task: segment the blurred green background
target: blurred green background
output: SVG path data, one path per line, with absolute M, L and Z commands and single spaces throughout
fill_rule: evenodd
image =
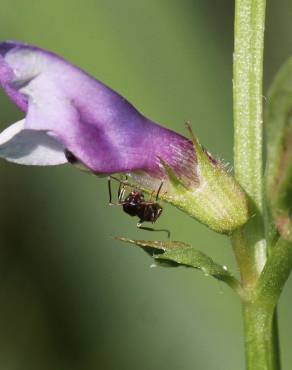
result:
M 152 260 L 140 250 L 122 245 L 111 238 L 115 235 L 140 238 L 153 238 L 152 234 L 136 230 L 135 221 L 117 208 L 109 208 L 106 182 L 67 166 L 51 168 L 27 168 L 0 161 L 0 370 L 92 370 L 135 370 L 178 370 L 244 370 L 242 330 L 239 303 L 229 289 L 193 270 L 183 269 L 150 268 Z M 181 133 L 185 133 L 183 121 L 189 118 L 202 143 L 214 154 L 232 163 L 232 87 L 233 1 L 188 0 L 0 0 L 0 39 L 18 39 L 52 50 L 81 67 L 122 94 L 147 116 Z M 229 267 L 235 269 L 232 254 L 226 238 L 217 235 L 175 209 L 167 206 L 158 226 L 170 228 L 174 239 L 189 242 Z M 291 27 L 292 3 L 288 0 L 268 1 L 265 66 L 265 83 L 267 87 L 278 67 L 292 52 L 292 34 Z M 280 303 L 280 322 L 284 369 L 291 369 L 292 356 L 291 347 L 292 319 L 291 315 L 292 283 L 290 279 Z M 0 129 L 22 116 L 0 91 Z

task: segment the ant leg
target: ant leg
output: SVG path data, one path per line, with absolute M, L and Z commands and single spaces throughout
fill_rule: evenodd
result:
M 110 206 L 112 203 L 112 198 L 111 183 L 111 179 L 112 178 L 108 177 L 108 187 L 109 201 Z
M 122 204 L 120 205 L 124 204 L 124 197 L 126 189 L 125 186 L 122 186 L 121 191 L 120 189 L 120 194 L 118 200 L 119 204 Z
M 163 185 L 164 181 L 162 180 L 160 185 L 157 191 L 155 199 L 156 203 L 158 200 L 158 198 Z M 152 202 L 153 197 L 155 193 L 155 190 L 153 190 L 150 195 L 149 202 Z
M 124 195 L 125 190 L 126 189 L 122 188 L 122 184 L 120 182 L 118 193 L 118 203 L 113 203 L 112 200 L 111 180 L 111 177 L 108 177 L 108 182 L 109 200 L 109 204 L 110 206 L 115 205 L 119 205 L 119 206 L 123 205 L 122 198 L 123 194 Z
M 118 201 L 119 203 L 122 199 L 124 192 L 124 187 L 121 182 L 120 182 L 118 190 Z
M 128 181 L 128 177 L 129 176 L 125 175 L 125 179 L 124 180 L 111 175 L 110 178 L 116 181 L 125 185 L 125 183 L 126 185 Z
M 156 197 L 156 201 L 158 201 L 158 198 L 161 190 L 164 183 L 164 181 L 162 180 L 157 192 Z
M 140 220 L 137 224 L 137 228 L 148 231 L 160 232 L 164 232 L 167 233 L 167 239 L 170 239 L 170 235 L 171 235 L 170 231 L 166 229 L 156 229 L 148 227 L 146 227 L 142 226 L 142 221 Z

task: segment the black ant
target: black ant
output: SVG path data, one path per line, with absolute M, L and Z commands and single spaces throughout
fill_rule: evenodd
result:
M 132 190 L 129 194 L 125 196 L 126 188 L 125 183 L 113 177 L 112 178 L 120 182 L 118 193 L 118 203 L 112 203 L 111 178 L 108 179 L 109 201 L 109 205 L 118 205 L 123 207 L 123 211 L 131 216 L 136 216 L 140 219 L 137 225 L 138 228 L 150 231 L 166 231 L 169 239 L 170 233 L 168 230 L 156 229 L 141 226 L 143 222 L 150 222 L 155 223 L 162 213 L 163 209 L 158 202 L 158 198 L 163 185 L 162 181 L 160 185 L 156 194 L 155 202 L 151 201 L 152 196 L 148 201 L 144 199 L 144 194 L 142 191 Z

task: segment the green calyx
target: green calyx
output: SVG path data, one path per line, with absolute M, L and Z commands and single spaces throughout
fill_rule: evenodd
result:
M 230 234 L 235 230 L 243 226 L 249 220 L 248 203 L 246 195 L 231 174 L 225 169 L 221 163 L 213 159 L 209 153 L 200 145 L 197 139 L 193 134 L 189 124 L 186 124 L 191 134 L 197 161 L 196 170 L 198 181 L 193 184 L 185 184 L 165 162 L 161 161 L 164 167 L 171 185 L 171 189 L 161 197 L 163 200 L 167 201 L 217 232 L 225 234 Z

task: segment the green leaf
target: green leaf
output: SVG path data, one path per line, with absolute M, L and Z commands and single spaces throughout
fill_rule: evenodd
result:
M 279 233 L 288 240 L 292 241 L 292 222 L 291 218 L 292 204 L 292 58 L 290 58 L 281 68 L 275 78 L 269 91 L 265 117 L 267 147 L 266 191 L 273 220 Z
M 228 284 L 229 286 L 238 291 L 241 289 L 240 284 L 234 276 L 228 271 L 226 267 L 216 263 L 209 257 L 202 252 L 197 250 L 190 245 L 183 242 L 175 241 L 153 241 L 135 240 L 119 237 L 118 236 L 117 240 L 132 244 L 140 247 L 152 256 L 159 264 L 162 263 L 167 266 L 182 266 L 195 268 L 200 270 L 207 276 L 211 276 Z

